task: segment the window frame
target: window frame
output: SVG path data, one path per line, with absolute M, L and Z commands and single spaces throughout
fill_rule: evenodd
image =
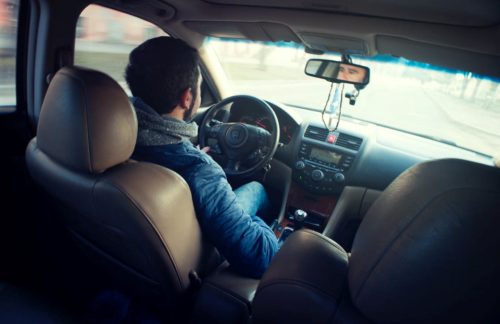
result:
M 23 22 L 27 20 L 29 16 L 26 7 L 29 1 L 25 0 L 18 0 L 18 5 L 17 22 L 15 40 L 16 43 L 15 48 L 15 53 L 13 56 L 15 60 L 14 67 L 14 83 L 13 81 L 15 102 L 14 104 L 0 105 L 0 115 L 16 113 L 19 106 L 23 106 L 22 101 L 23 96 L 22 91 L 26 88 L 23 86 L 24 82 L 24 70 L 25 72 L 24 64 L 20 64 L 25 62 L 24 48 L 19 49 L 20 45 L 24 44 L 24 41 L 27 29 L 21 22 Z

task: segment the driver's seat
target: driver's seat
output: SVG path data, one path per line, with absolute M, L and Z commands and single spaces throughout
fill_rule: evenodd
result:
M 87 257 L 116 279 L 120 287 L 143 296 L 162 296 L 171 301 L 181 300 L 189 291 L 193 284 L 189 279 L 197 277 L 189 274 L 192 270 L 202 277 L 219 263 L 218 252 L 204 237 L 196 217 L 189 187 L 178 174 L 161 166 L 129 160 L 135 146 L 137 134 L 137 121 L 135 113 L 125 92 L 112 78 L 100 72 L 78 67 L 65 67 L 55 75 L 46 94 L 39 119 L 37 136 L 29 143 L 26 153 L 27 164 L 32 177 L 58 212 L 61 219 L 79 248 Z

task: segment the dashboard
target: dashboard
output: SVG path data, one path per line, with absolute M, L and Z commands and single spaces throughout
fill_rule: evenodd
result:
M 339 195 L 346 186 L 363 187 L 382 191 L 403 172 L 414 165 L 427 160 L 449 158 L 463 159 L 491 166 L 495 165 L 491 157 L 414 135 L 345 117 L 340 121 L 339 128 L 334 132 L 328 132 L 322 123 L 319 112 L 300 109 L 293 109 L 282 104 L 266 101 L 276 114 L 280 127 L 280 145 L 273 157 L 292 168 L 292 180 L 309 192 L 321 195 Z M 271 126 L 270 117 L 264 109 L 249 105 L 242 105 L 238 107 L 225 108 L 218 120 L 222 122 L 244 123 L 263 128 L 271 133 L 275 131 Z

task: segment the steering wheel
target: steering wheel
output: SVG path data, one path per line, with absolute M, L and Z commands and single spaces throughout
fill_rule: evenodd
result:
M 237 95 L 225 99 L 211 107 L 205 116 L 200 126 L 199 137 L 200 148 L 207 146 L 211 147 L 211 153 L 220 154 L 225 165 L 223 168 L 226 174 L 239 177 L 249 176 L 259 171 L 268 164 L 276 151 L 278 145 L 280 128 L 278 120 L 273 110 L 267 103 L 260 99 L 246 95 Z M 272 134 L 262 128 L 251 125 L 239 123 L 221 123 L 210 126 L 210 123 L 218 111 L 229 104 L 244 101 L 263 109 L 268 114 L 273 131 Z

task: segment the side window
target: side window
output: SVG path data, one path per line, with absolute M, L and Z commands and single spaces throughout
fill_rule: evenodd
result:
M 131 95 L 124 77 L 124 72 L 128 62 L 129 53 L 137 46 L 148 39 L 160 36 L 169 36 L 159 28 L 148 22 L 121 12 L 113 10 L 96 5 L 89 5 L 80 15 L 76 28 L 75 59 L 73 64 L 98 70 L 111 76 L 123 87 L 127 94 Z
M 3 106 L 9 106 L 11 107 L 16 105 L 16 58 L 17 38 L 18 16 L 18 12 L 20 0 L 0 0 L 0 108 Z

